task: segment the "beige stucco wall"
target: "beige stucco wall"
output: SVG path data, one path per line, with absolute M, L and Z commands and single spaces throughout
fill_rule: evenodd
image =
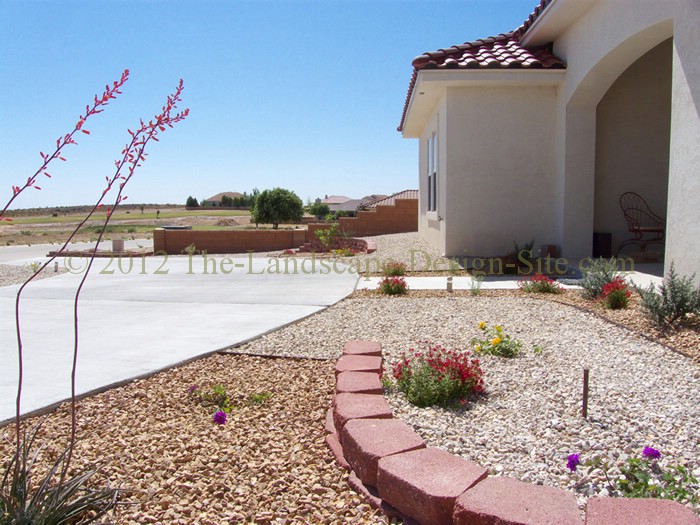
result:
M 671 100 L 671 70 L 673 47 L 673 40 L 667 40 L 650 51 L 628 68 L 614 83 L 597 106 L 596 117 L 596 128 L 594 226 L 595 231 L 612 233 L 612 245 L 614 253 L 619 243 L 631 237 L 619 205 L 619 197 L 624 192 L 633 191 L 641 195 L 648 203 L 653 211 L 662 217 L 666 216 L 669 158 Z M 656 245 L 653 250 L 663 250 L 662 246 Z M 632 250 L 640 249 L 633 246 Z
M 557 152 L 557 168 L 561 181 L 561 208 L 562 242 L 566 257 L 588 256 L 595 218 L 596 126 L 596 108 L 610 88 L 629 66 L 663 41 L 673 37 L 671 135 L 669 151 L 669 163 L 666 265 L 675 259 L 677 268 L 687 274 L 700 270 L 700 242 L 692 241 L 700 238 L 700 185 L 698 181 L 700 132 L 700 66 L 697 59 L 698 28 L 700 24 L 700 3 L 696 0 L 599 0 L 570 26 L 562 31 L 555 42 L 554 52 L 567 61 L 567 74 L 559 109 L 560 121 L 564 123 L 563 145 Z M 562 5 L 573 0 L 558 0 Z
M 446 129 L 445 125 L 446 105 L 446 96 L 442 96 L 434 107 L 433 114 L 420 136 L 419 151 L 419 234 L 430 243 L 440 253 L 445 253 L 445 235 L 443 215 L 445 208 L 445 181 Z M 427 212 L 428 181 L 426 176 L 428 163 L 428 139 L 435 128 L 437 130 L 438 138 L 438 169 L 437 194 L 438 198 L 437 207 L 437 212 Z
M 680 274 L 690 275 L 697 272 L 696 283 L 700 282 L 700 61 L 698 57 L 698 44 L 700 36 L 700 4 L 697 0 L 687 0 L 679 3 L 674 28 L 671 137 L 667 225 L 666 266 L 673 260 Z
M 521 244 L 535 238 L 536 244 L 558 244 L 555 200 L 556 196 L 554 163 L 556 87 L 534 86 L 484 87 L 447 88 L 446 112 L 445 219 L 446 236 L 445 251 L 447 256 L 501 256 L 512 250 L 514 241 Z

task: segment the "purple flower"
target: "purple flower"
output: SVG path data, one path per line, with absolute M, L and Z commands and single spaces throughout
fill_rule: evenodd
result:
M 198 385 L 190 385 L 192 386 L 188 387 L 188 393 L 193 393 L 195 391 L 199 389 Z
M 657 460 L 660 459 L 661 455 L 660 451 L 656 449 L 649 447 L 645 447 L 643 450 L 642 454 L 645 458 Z
M 580 463 L 580 461 L 579 454 L 572 454 L 568 456 L 567 466 L 572 472 L 576 471 L 577 467 Z
M 219 425 L 222 425 L 226 423 L 227 417 L 226 413 L 223 411 L 218 411 L 214 414 L 213 418 L 214 422 Z

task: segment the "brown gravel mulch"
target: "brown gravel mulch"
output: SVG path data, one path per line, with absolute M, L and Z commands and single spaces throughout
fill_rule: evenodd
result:
M 250 523 L 261 524 L 379 524 L 387 521 L 364 503 L 347 485 L 347 474 L 336 465 L 325 445 L 324 419 L 334 388 L 334 361 L 265 358 L 239 355 L 215 355 L 79 401 L 79 438 L 74 464 L 78 468 L 99 466 L 112 485 L 132 489 L 108 521 L 120 525 L 153 523 L 218 525 Z M 25 423 L 31 426 L 44 419 L 37 442 L 47 445 L 42 454 L 44 461 L 56 458 L 66 444 L 70 418 L 69 405 L 65 404 L 45 418 L 32 418 Z M 196 403 L 186 392 L 193 383 L 201 386 L 223 384 L 236 405 L 225 425 L 217 426 L 212 420 L 213 410 Z M 1 429 L 0 458 L 9 458 L 12 452 L 13 425 Z M 273 395 L 261 404 L 249 403 L 249 395 L 268 392 Z

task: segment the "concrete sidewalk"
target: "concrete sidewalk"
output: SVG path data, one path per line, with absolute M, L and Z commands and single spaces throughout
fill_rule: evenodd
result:
M 80 300 L 80 335 L 77 389 L 79 393 L 89 392 L 236 344 L 318 311 L 338 301 L 354 290 L 358 276 L 347 273 L 323 273 L 320 268 L 298 267 L 296 273 L 279 273 L 285 267 L 275 267 L 276 258 L 228 258 L 224 256 L 210 256 L 205 267 L 203 257 L 172 256 L 123 259 L 96 259 Z M 25 371 L 22 408 L 23 414 L 68 399 L 73 343 L 72 298 L 81 277 L 85 260 L 76 258 L 71 261 L 58 259 L 61 266 L 67 265 L 75 272 L 33 282 L 25 289 L 21 305 Z M 17 379 L 17 343 L 14 322 L 14 302 L 18 286 L 0 287 L 0 422 L 14 416 Z M 24 249 L 13 253 L 21 258 L 5 257 L 5 262 L 18 264 L 40 258 Z
M 413 277 L 407 276 L 405 279 L 410 290 L 446 290 L 447 284 L 447 276 L 425 276 Z M 506 289 L 518 289 L 518 283 L 522 281 L 523 276 L 503 275 L 499 276 L 489 276 L 484 278 L 479 287 L 483 290 Z M 658 285 L 663 281 L 662 277 L 640 271 L 625 273 L 625 278 L 630 282 L 642 287 L 648 287 L 651 283 Z M 454 276 L 452 280 L 453 290 L 470 290 L 477 285 L 472 277 L 466 276 Z M 368 278 L 360 278 L 357 288 L 373 290 L 377 288 L 381 277 L 372 277 Z M 566 281 L 559 285 L 565 289 L 579 289 L 578 285 L 570 284 Z

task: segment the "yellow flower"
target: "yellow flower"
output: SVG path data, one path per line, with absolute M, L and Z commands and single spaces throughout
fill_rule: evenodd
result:
M 479 323 L 479 329 L 484 330 L 486 327 L 486 322 L 483 321 Z
M 474 349 L 476 353 L 480 352 L 481 350 L 481 345 L 476 345 Z
M 494 346 L 499 344 L 500 342 L 501 344 L 501 338 L 497 337 L 496 337 L 491 340 L 491 344 L 494 345 Z
M 496 325 L 495 328 L 496 331 L 498 332 L 502 332 L 502 326 L 500 325 Z

